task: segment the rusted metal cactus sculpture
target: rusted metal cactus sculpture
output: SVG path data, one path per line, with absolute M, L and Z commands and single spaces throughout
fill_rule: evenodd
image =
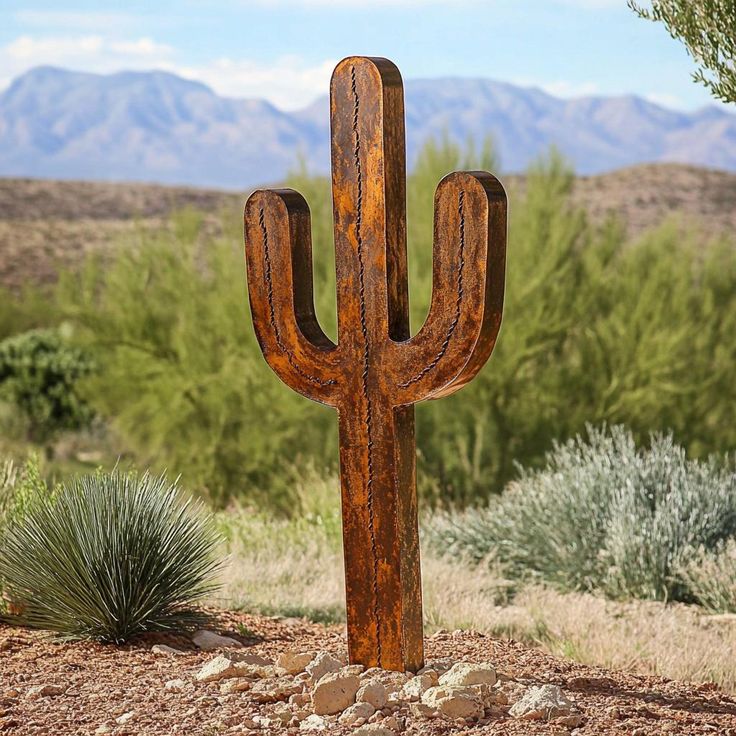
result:
M 245 205 L 245 244 L 250 304 L 257 337 L 268 364 L 291 389 L 338 410 L 349 653 L 351 662 L 397 670 L 415 670 L 423 664 L 422 613 L 415 466 L 414 402 L 451 394 L 473 378 L 491 354 L 501 322 L 506 244 L 506 196 L 498 180 L 486 172 L 452 173 L 442 180 L 435 195 L 433 286 L 430 311 L 424 326 L 412 338 L 409 327 L 405 211 L 405 156 L 403 90 L 400 73 L 392 62 L 381 58 L 350 57 L 337 64 L 331 83 L 332 174 L 338 305 L 338 345 L 334 344 L 318 326 L 313 303 L 310 220 L 308 205 L 297 192 L 287 189 L 255 191 Z

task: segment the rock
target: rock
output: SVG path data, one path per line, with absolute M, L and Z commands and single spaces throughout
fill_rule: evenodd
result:
M 555 718 L 554 723 L 570 728 L 576 728 L 583 724 L 583 715 L 577 712 L 573 712 L 568 715 Z M 678 728 L 677 724 L 673 724 L 676 731 Z M 669 730 L 662 726 L 663 730 Z
M 228 680 L 220 685 L 220 692 L 223 694 L 229 694 L 246 691 L 252 687 L 253 681 L 247 678 L 237 677 Z
M 244 647 L 242 643 L 230 637 L 222 636 L 214 632 L 206 630 L 198 630 L 192 637 L 192 641 L 197 647 L 205 651 L 209 651 L 225 647 L 233 647 L 237 648 Z
M 306 731 L 327 730 L 328 724 L 326 720 L 321 716 L 316 714 L 312 714 L 303 720 L 300 724 L 299 729 Z
M 276 680 L 266 679 L 257 682 L 250 687 L 250 692 L 253 698 L 256 702 L 265 703 L 282 701 L 286 701 L 291 696 L 302 692 L 302 685 L 289 676 L 284 676 Z
M 326 715 L 338 713 L 346 709 L 355 702 L 356 694 L 360 686 L 359 678 L 355 675 L 343 675 L 340 671 L 324 674 L 317 683 L 312 693 L 312 702 L 315 715 Z
M 232 677 L 236 677 L 240 671 L 235 662 L 223 655 L 219 655 L 205 664 L 196 675 L 195 679 L 200 682 L 213 682 Z
M 412 702 L 418 701 L 427 690 L 437 685 L 437 677 L 436 672 L 432 671 L 432 675 L 425 673 L 414 677 L 406 682 L 403 687 L 401 693 L 401 697 L 405 700 Z
M 453 686 L 437 686 L 426 691 L 422 697 L 422 702 L 442 714 L 452 718 L 475 719 L 482 717 L 484 713 L 483 702 L 477 693 L 469 687 Z
M 166 690 L 177 691 L 181 691 L 185 689 L 187 684 L 184 680 L 180 679 L 174 679 L 166 682 L 164 686 Z
M 375 724 L 367 724 L 358 728 L 352 732 L 352 736 L 396 736 L 396 732 L 388 728 L 381 724 L 377 723 Z
M 388 694 L 385 686 L 378 679 L 372 679 L 361 684 L 356 694 L 356 701 L 369 703 L 378 711 L 386 705 L 388 698 Z
M 423 718 L 432 718 L 438 716 L 438 711 L 432 707 L 422 702 L 412 702 L 409 706 L 409 710 L 412 715 Z
M 291 675 L 296 675 L 307 670 L 306 668 L 314 658 L 314 652 L 305 652 L 290 650 L 279 655 L 276 661 L 276 665 L 284 670 Z
M 298 707 L 303 707 L 307 705 L 311 702 L 311 698 L 308 692 L 301 692 L 290 696 L 288 701 L 289 703 Z
M 103 722 L 93 733 L 97 735 L 107 734 L 111 733 L 113 729 L 109 724 Z
M 342 668 L 342 663 L 326 652 L 320 652 L 315 657 L 306 667 L 306 671 L 311 677 L 312 682 L 316 684 L 323 676 L 329 673 L 336 672 Z
M 394 732 L 398 732 L 402 730 L 402 724 L 400 724 L 397 718 L 393 716 L 387 716 L 381 723 L 381 725 L 389 730 Z
M 428 670 L 433 670 L 440 676 L 449 670 L 456 662 L 455 658 L 445 657 L 428 662 L 422 669 L 418 670 L 417 674 L 425 674 Z
M 454 665 L 446 672 L 439 677 L 439 684 L 446 686 L 462 686 L 486 684 L 491 686 L 495 684 L 497 680 L 495 668 L 488 663 L 477 664 L 461 662 Z
M 167 645 L 157 644 L 152 646 L 151 651 L 156 654 L 162 655 L 173 656 L 186 654 L 186 652 L 174 648 Z
M 369 702 L 357 702 L 345 710 L 338 719 L 340 724 L 347 725 L 359 725 L 357 722 L 361 721 L 360 725 L 374 714 L 376 709 Z
M 228 652 L 228 657 L 232 660 L 239 663 L 257 666 L 273 666 L 273 660 L 267 658 L 260 655 L 236 650 L 232 652 Z
M 559 686 L 549 684 L 538 687 L 531 687 L 526 692 L 510 709 L 510 716 L 524 720 L 548 720 L 568 715 L 573 711 L 573 704 L 568 700 Z
M 28 692 L 28 698 L 35 699 L 43 697 L 53 697 L 61 695 L 66 691 L 61 686 L 53 684 L 41 684 L 30 688 Z
M 127 712 L 123 714 L 114 720 L 119 725 L 123 725 L 131 721 L 135 716 L 135 711 L 131 711 L 133 710 Z

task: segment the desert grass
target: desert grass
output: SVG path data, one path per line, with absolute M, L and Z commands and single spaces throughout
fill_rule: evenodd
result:
M 706 615 L 703 609 L 694 606 L 645 602 L 614 602 L 588 594 L 560 593 L 542 586 L 517 586 L 492 565 L 463 563 L 426 553 L 422 559 L 426 632 L 442 630 L 468 629 L 513 639 L 583 663 L 697 682 L 714 682 L 729 691 L 736 692 L 736 619 Z M 276 520 L 239 511 L 230 511 L 220 516 L 227 538 L 229 561 L 223 576 L 223 588 L 216 602 L 220 606 L 283 616 L 297 616 L 327 623 L 341 623 L 344 619 L 343 561 L 339 535 L 339 517 L 333 512 L 324 515 L 309 513 L 296 520 Z

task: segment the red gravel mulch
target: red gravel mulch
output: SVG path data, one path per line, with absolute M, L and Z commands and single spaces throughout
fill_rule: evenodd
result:
M 198 683 L 193 676 L 217 653 L 196 651 L 187 637 L 144 638 L 128 646 L 54 642 L 44 633 L 0 625 L 0 735 L 54 735 L 106 733 L 152 735 L 278 734 L 301 733 L 297 727 L 253 729 L 244 724 L 268 707 L 253 703 L 247 691 L 222 695 L 219 683 Z M 553 723 L 521 721 L 504 714 L 485 723 L 463 725 L 444 719 L 406 718 L 405 734 L 429 734 L 589 735 L 626 734 L 632 736 L 703 734 L 736 736 L 736 701 L 710 684 L 688 684 L 662 678 L 609 671 L 556 658 L 512 641 L 503 641 L 473 632 L 440 633 L 426 639 L 427 660 L 450 656 L 467 661 L 491 661 L 500 671 L 526 685 L 557 684 L 584 714 L 582 724 L 574 729 Z M 221 613 L 217 630 L 241 641 L 254 653 L 272 657 L 287 649 L 326 650 L 339 657 L 346 654 L 345 637 L 341 627 L 328 627 L 292 619 L 274 619 L 234 613 Z M 187 651 L 185 655 L 167 656 L 151 652 L 153 642 L 163 642 Z M 34 697 L 28 692 L 36 685 L 60 685 L 62 694 Z M 165 689 L 166 681 L 184 679 L 187 687 L 179 692 Z M 335 724 L 328 733 L 349 734 L 353 729 Z M 129 720 L 120 726 L 115 719 L 132 712 Z

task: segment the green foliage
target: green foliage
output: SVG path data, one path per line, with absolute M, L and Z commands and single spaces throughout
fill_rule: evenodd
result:
M 654 0 L 651 9 L 643 8 L 633 0 L 628 0 L 629 6 L 642 18 L 663 23 L 672 38 L 682 41 L 690 55 L 699 66 L 693 74 L 694 80 L 706 86 L 715 97 L 725 102 L 736 102 L 736 3 L 732 0 Z
M 89 424 L 93 414 L 90 407 L 78 394 L 77 382 L 92 372 L 92 362 L 87 354 L 64 340 L 59 331 L 54 329 L 31 331 L 5 339 L 0 345 L 0 398 L 6 400 L 22 412 L 28 422 L 30 437 L 36 441 L 44 441 L 61 430 L 78 429 Z
M 11 460 L 7 460 L 0 464 L 0 544 L 2 544 L 2 538 L 3 530 L 12 524 L 20 521 L 34 506 L 40 500 L 53 497 L 55 489 L 49 487 L 41 474 L 38 456 L 31 456 L 26 462 L 19 466 Z
M 615 598 L 694 600 L 698 595 L 681 572 L 702 548 L 713 553 L 726 540 L 736 536 L 736 473 L 715 463 L 688 460 L 683 449 L 674 443 L 671 436 L 654 436 L 648 449 L 638 449 L 631 433 L 618 426 L 610 431 L 590 429 L 587 442 L 579 437 L 554 447 L 543 470 L 522 472 L 519 480 L 485 509 L 436 516 L 427 534 L 433 545 L 454 556 L 469 556 L 478 561 L 491 557 L 502 563 L 513 578 L 537 577 L 564 590 L 598 591 Z
M 420 490 L 433 503 L 467 505 L 501 490 L 515 474 L 515 462 L 537 467 L 556 437 L 563 441 L 583 431 L 587 422 L 629 425 L 639 443 L 654 431 L 669 432 L 694 457 L 730 450 L 736 443 L 736 425 L 729 419 L 736 397 L 732 368 L 736 355 L 736 250 L 730 242 L 706 244 L 676 223 L 664 224 L 632 242 L 616 220 L 594 225 L 570 202 L 574 173 L 554 151 L 537 163 L 509 192 L 511 215 L 504 324 L 490 363 L 470 385 L 453 396 L 417 408 Z M 247 305 L 239 219 L 224 215 L 222 236 L 210 235 L 195 212 L 184 212 L 162 232 L 143 231 L 137 244 L 126 243 L 104 271 L 93 266 L 67 279 L 58 309 L 74 326 L 76 339 L 93 354 L 100 371 L 84 382 L 84 396 L 101 416 L 107 417 L 138 462 L 179 471 L 187 483 L 223 503 L 230 497 L 290 514 L 300 504 L 287 468 L 308 462 L 332 472 L 337 456 L 334 412 L 288 391 L 265 365 L 254 338 Z M 412 323 L 416 332 L 426 315 L 430 298 L 433 194 L 439 180 L 451 169 L 497 166 L 491 142 L 474 151 L 445 139 L 425 146 L 408 181 L 409 264 Z M 327 334 L 337 338 L 330 182 L 299 170 L 287 182 L 304 194 L 312 211 L 316 310 Z
M 0 547 L 0 577 L 17 613 L 12 620 L 27 626 L 55 631 L 65 637 L 84 638 L 120 643 L 143 631 L 182 630 L 200 624 L 206 617 L 192 604 L 214 590 L 213 577 L 219 566 L 215 551 L 220 539 L 200 506 L 184 498 L 175 484 L 169 484 L 163 476 L 124 474 L 118 471 L 108 474 L 99 473 L 64 484 L 54 496 L 43 495 L 27 508 L 24 514 L 6 529 Z
M 697 553 L 681 570 L 682 575 L 697 602 L 714 613 L 736 613 L 736 540 L 732 539 L 714 551 L 703 548 L 699 549 Z

